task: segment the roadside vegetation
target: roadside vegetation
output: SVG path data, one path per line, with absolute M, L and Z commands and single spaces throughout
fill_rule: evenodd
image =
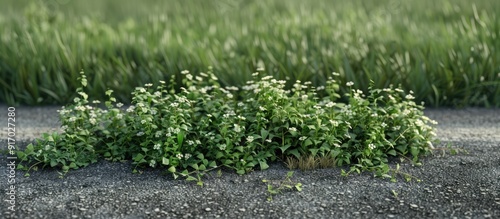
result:
M 223 87 L 210 67 L 206 73 L 202 72 L 196 77 L 186 70 L 181 72 L 181 77 L 137 87 L 133 92 L 132 105 L 126 106 L 116 100 L 111 89 L 106 92 L 107 100 L 94 99 L 85 92 L 89 82 L 83 71 L 79 78 L 81 85 L 76 91 L 79 96 L 59 111 L 62 124 L 60 133 L 46 134 L 18 154 L 20 161 L 18 168 L 28 171 L 39 166 L 62 168 L 62 175 L 70 170 L 84 167 L 101 159 L 113 161 L 132 161 L 135 166 L 134 172 L 140 172 L 141 167 L 162 167 L 176 178 L 180 176 L 203 185 L 202 177 L 206 172 L 222 167 L 232 169 L 240 175 L 256 169 L 266 170 L 270 161 L 285 161 L 290 168 L 298 163 L 297 167 L 303 169 L 338 166 L 349 167 L 348 171 L 342 171 L 343 176 L 355 172 L 372 171 L 376 176 L 396 179 L 399 169 L 394 170 L 389 165 L 389 158 L 394 157 L 408 158 L 414 165 L 420 165 L 419 158 L 431 152 L 435 138 L 434 121 L 423 115 L 423 106 L 415 104 L 413 92 L 407 93 L 400 88 L 369 89 L 368 93 L 353 88 L 354 82 L 340 84 L 336 79 L 340 74 L 334 73 L 328 78 L 326 86 L 314 87 L 311 82 L 295 81 L 291 89 L 285 89 L 286 81 L 263 75 L 264 69 L 259 69 L 243 87 Z M 347 104 L 338 102 L 340 87 L 345 87 L 350 91 L 345 95 L 348 100 Z M 271 193 L 282 189 L 274 190 L 271 184 L 268 189 Z M 181 92 L 174 91 L 179 85 Z M 176 86 L 177 79 L 183 82 Z M 411 180 L 410 176 L 404 175 L 407 180 Z

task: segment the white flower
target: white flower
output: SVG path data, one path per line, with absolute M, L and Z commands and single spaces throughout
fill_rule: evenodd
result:
M 264 67 L 259 67 L 258 66 L 257 71 L 264 71 L 265 70 Z
M 69 122 L 73 122 L 76 121 L 77 118 L 75 117 L 70 117 L 69 120 Z
M 397 131 L 402 127 L 400 126 L 395 126 L 393 127 L 392 128 L 393 131 Z
M 126 111 L 130 113 L 134 111 L 135 109 L 135 107 L 134 106 L 130 106 Z
M 187 141 L 188 145 L 194 145 L 194 141 L 190 140 Z
M 96 123 L 96 119 L 94 118 L 90 118 L 89 121 L 92 125 L 95 125 Z
M 45 145 L 45 150 L 50 150 L 50 145 Z
M 156 161 L 155 160 L 151 160 L 149 165 L 152 167 L 155 167 L 156 165 Z
M 78 106 L 76 107 L 75 108 L 75 109 L 81 111 L 85 111 L 86 108 L 83 106 Z
M 152 83 L 148 83 L 144 85 L 147 87 L 150 87 L 154 85 Z
M 298 139 L 301 141 L 303 141 L 308 138 L 305 136 L 303 136 Z
M 244 103 L 242 102 L 240 102 L 236 105 L 239 107 L 243 107 L 244 105 Z
M 224 144 L 219 144 L 218 146 L 221 151 L 224 151 L 226 149 L 226 145 Z
M 145 134 L 144 132 L 139 132 L 135 135 L 140 136 L 141 136 Z
M 253 136 L 249 136 L 245 139 L 250 143 L 253 142 L 254 138 Z
M 415 97 L 413 95 L 409 94 L 404 97 L 409 100 L 415 99 Z
M 376 148 L 377 147 L 373 144 L 371 142 L 368 146 L 370 150 L 372 150 Z
M 241 128 L 238 124 L 234 124 L 234 131 L 238 133 L 241 132 L 242 129 Z
M 186 77 L 188 80 L 192 80 L 193 78 L 194 77 L 190 74 L 187 74 Z
M 271 139 L 267 139 L 264 141 L 271 143 L 273 141 Z
M 230 93 L 228 93 L 227 96 L 229 99 L 233 98 L 233 95 Z
M 175 156 L 179 159 L 181 159 L 185 156 L 182 154 L 178 154 Z
M 305 95 L 305 94 L 301 96 L 301 99 L 304 101 L 308 99 L 308 95 Z
M 170 106 L 174 108 L 178 107 L 179 104 L 175 102 L 173 103 L 171 103 Z
M 201 141 L 199 140 L 195 140 L 195 143 L 199 145 L 201 144 Z
M 261 106 L 259 106 L 259 110 L 261 111 L 265 111 L 267 109 Z
M 123 106 L 123 104 L 122 103 L 118 103 L 115 105 L 119 108 Z
M 394 89 L 396 91 L 401 93 L 405 92 L 401 89 L 398 88 Z
M 190 158 L 191 156 L 192 158 L 192 155 L 188 153 L 187 152 L 184 156 L 186 160 Z
M 336 72 L 332 72 L 332 75 L 336 76 L 340 76 L 340 74 Z
M 339 122 L 334 120 L 329 120 L 330 123 L 335 127 L 337 127 L 339 124 Z
M 383 122 L 382 124 L 381 122 L 381 125 L 384 129 L 387 125 L 387 124 Z
M 94 104 L 99 104 L 101 102 L 99 100 L 95 100 L 91 102 Z
M 123 115 L 123 114 L 120 113 L 116 115 L 117 120 L 118 119 L 122 119 Z
M 295 127 L 291 127 L 287 129 L 291 132 L 297 132 L 297 129 Z
M 188 74 L 190 72 L 188 70 L 185 70 L 181 71 L 181 74 Z
M 161 144 L 155 144 L 154 147 L 155 150 L 160 150 L 161 146 Z
M 333 107 L 335 104 L 336 103 L 329 101 L 331 102 L 328 102 L 325 106 L 329 108 Z
M 346 86 L 350 86 L 349 87 L 354 85 L 354 82 L 350 81 L 346 83 Z
M 76 103 L 80 101 L 80 98 L 76 97 L 75 96 L 74 101 Z
M 146 89 L 141 87 L 136 89 L 140 90 L 139 91 L 139 92 L 144 93 L 146 92 Z
M 162 131 L 158 131 L 155 133 L 155 137 L 158 138 L 162 135 Z
M 165 84 L 166 82 L 162 80 L 158 81 L 162 84 Z

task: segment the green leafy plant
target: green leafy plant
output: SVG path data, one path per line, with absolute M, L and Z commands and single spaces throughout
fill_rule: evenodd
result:
M 182 71 L 179 78 L 173 77 L 167 82 L 160 80 L 157 85 L 149 83 L 135 89 L 133 93 L 132 104 L 128 106 L 118 103 L 111 90 L 106 91 L 107 100 L 103 104 L 98 100 L 90 100 L 84 90 L 88 83 L 85 74 L 81 73 L 79 79 L 81 86 L 76 91 L 78 95 L 71 104 L 62 108 L 59 112 L 62 125 L 60 133 L 46 134 L 34 144 L 29 145 L 26 150 L 17 152 L 21 162 L 18 167 L 27 171 L 39 165 L 62 168 L 63 172 L 86 166 L 102 158 L 112 161 L 130 160 L 135 165 L 134 172 L 140 172 L 143 167 L 163 168 L 175 178 L 181 176 L 202 186 L 202 177 L 205 173 L 223 166 L 232 169 L 240 175 L 256 169 L 264 170 L 269 167 L 268 162 L 287 159 L 302 161 L 301 166 L 313 168 L 350 165 L 351 170 L 346 175 L 352 172 L 373 171 L 379 176 L 386 176 L 390 171 L 388 158 L 398 156 L 407 158 L 415 164 L 419 164 L 419 158 L 431 152 L 434 135 L 433 121 L 422 114 L 423 106 L 414 104 L 412 92 L 406 94 L 401 88 L 369 89 L 368 94 L 353 88 L 353 81 L 345 84 L 351 90 L 346 96 L 348 104 L 338 103 L 340 84 L 336 79 L 340 76 L 336 72 L 326 81 L 326 86 L 314 87 L 311 82 L 295 82 L 292 89 L 285 89 L 287 81 L 275 79 L 271 76 L 261 76 L 263 68 L 253 74 L 253 79 L 240 87 L 221 87 L 211 67 L 207 72 L 194 75 L 188 71 Z M 326 96 L 320 97 L 319 92 L 325 92 Z M 176 90 L 178 80 L 181 88 Z
M 295 190 L 300 192 L 301 190 L 302 192 L 302 184 L 299 182 L 295 182 L 291 180 L 292 177 L 294 172 L 293 171 L 289 171 L 283 180 L 272 180 L 264 179 L 261 181 L 267 184 L 267 191 L 269 195 L 267 199 L 268 201 L 272 201 L 273 196 L 283 193 L 285 191 Z

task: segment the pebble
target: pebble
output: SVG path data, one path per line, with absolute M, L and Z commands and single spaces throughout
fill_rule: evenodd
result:
M 414 204 L 410 204 L 410 207 L 414 208 L 418 208 L 418 205 Z
M 206 213 L 207 212 L 210 212 L 211 210 L 211 208 L 205 208 Z
M 154 210 L 155 212 L 159 212 L 161 210 L 159 208 L 155 208 Z

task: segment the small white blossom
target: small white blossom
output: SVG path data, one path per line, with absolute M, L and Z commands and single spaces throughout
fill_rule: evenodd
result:
M 158 131 L 155 133 L 155 137 L 158 138 L 162 135 L 162 131 Z
M 415 99 L 415 97 L 413 95 L 409 94 L 405 96 L 406 99 L 411 100 Z
M 123 106 L 123 104 L 122 103 L 118 103 L 115 105 L 119 108 Z
M 190 74 L 187 74 L 186 77 L 188 80 L 192 80 L 193 78 L 194 77 Z
M 75 117 L 70 117 L 69 120 L 69 122 L 73 122 L 76 121 L 77 118 Z
M 331 102 L 328 102 L 325 106 L 329 108 L 333 107 L 335 104 L 336 103 L 329 101 Z
M 185 156 L 182 154 L 178 154 L 175 156 L 179 159 L 181 159 Z
M 224 151 L 226 148 L 226 144 L 219 144 L 218 146 L 221 151 Z
M 234 131 L 238 133 L 242 131 L 241 127 L 237 124 L 234 124 Z
M 245 139 L 250 143 L 253 142 L 254 138 L 253 136 L 249 136 Z
M 350 81 L 346 83 L 346 86 L 350 86 L 349 87 L 354 85 L 354 82 Z
M 144 132 L 139 132 L 135 135 L 140 136 L 141 136 L 145 134 Z
M 99 100 L 95 100 L 91 102 L 94 104 L 99 104 L 101 102 Z
M 144 85 L 147 87 L 150 87 L 154 85 L 152 83 L 148 83 Z
M 201 145 L 201 141 L 199 140 L 195 140 L 195 143 L 199 145 Z
M 148 121 L 145 120 L 141 120 L 141 124 L 144 124 Z
M 387 125 L 387 124 L 383 122 L 382 124 L 381 122 L 381 125 L 384 129 Z
M 155 160 L 151 160 L 149 165 L 152 167 L 155 167 L 156 165 L 156 161 Z
M 291 127 L 287 129 L 291 132 L 297 132 L 297 129 L 295 127 Z
M 267 139 L 264 141 L 271 143 L 273 141 L 271 139 Z
M 155 150 L 160 150 L 161 146 L 161 144 L 157 143 L 159 144 L 155 144 L 154 147 Z
M 184 156 L 186 160 L 190 158 L 191 156 L 192 158 L 192 155 L 188 153 L 187 152 Z
M 135 109 L 135 107 L 134 106 L 130 106 L 126 111 L 130 113 L 134 111 Z
M 188 70 L 185 70 L 181 71 L 181 74 L 188 74 L 190 72 Z
M 259 110 L 261 111 L 265 111 L 267 109 L 261 106 L 259 106 Z
M 190 140 L 187 141 L 188 145 L 194 145 L 194 141 Z
M 158 81 L 162 84 L 165 84 L 166 82 L 162 80 Z
M 303 141 L 308 138 L 305 136 L 303 136 L 298 139 L 301 141 Z
M 371 142 L 368 146 L 369 149 L 372 150 L 376 148 L 377 147 L 373 144 Z
M 94 118 L 90 118 L 89 121 L 92 125 L 95 125 L 96 123 L 96 119 Z

